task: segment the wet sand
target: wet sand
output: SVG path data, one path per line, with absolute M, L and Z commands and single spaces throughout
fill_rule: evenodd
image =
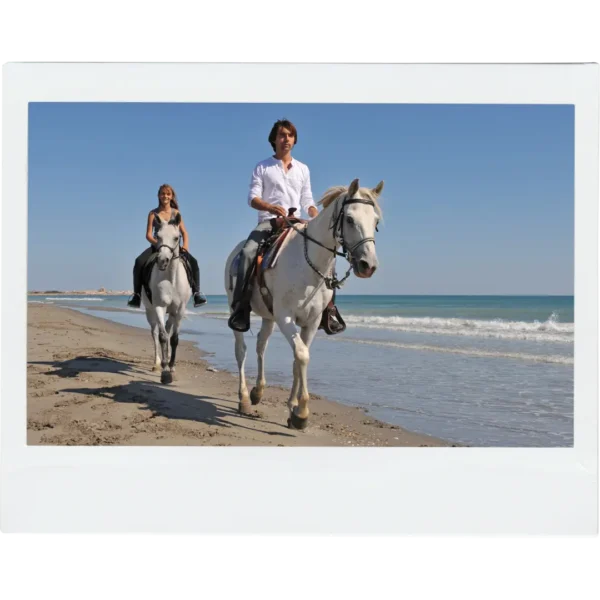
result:
M 448 446 L 452 444 L 375 420 L 361 409 L 346 406 L 311 394 L 309 427 L 304 431 L 289 430 L 287 426 L 287 399 L 290 392 L 281 386 L 267 387 L 263 399 L 251 417 L 238 414 L 237 376 L 224 371 L 215 371 L 202 357 L 202 352 L 190 341 L 181 341 L 178 349 L 177 380 L 171 385 L 160 384 L 160 374 L 151 371 L 154 359 L 152 343 L 149 331 L 123 325 L 68 309 L 49 305 L 28 304 L 28 378 L 27 435 L 28 445 L 113 445 L 316 446 Z

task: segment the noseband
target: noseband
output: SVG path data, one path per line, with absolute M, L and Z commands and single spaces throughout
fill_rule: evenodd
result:
M 175 251 L 177 247 L 178 246 L 171 247 L 165 244 L 162 244 L 157 247 L 156 247 L 155 251 L 158 253 L 162 247 L 166 248 L 171 251 L 173 255 L 171 259 L 175 259 L 180 258 L 180 255 L 175 256 Z

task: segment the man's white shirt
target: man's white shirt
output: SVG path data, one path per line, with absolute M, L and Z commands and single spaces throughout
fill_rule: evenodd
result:
M 249 205 L 254 197 L 260 198 L 267 203 L 282 206 L 287 210 L 292 207 L 296 209 L 296 216 L 300 218 L 300 209 L 307 213 L 309 206 L 315 206 L 312 194 L 310 182 L 310 172 L 306 165 L 293 158 L 289 170 L 285 171 L 282 161 L 274 157 L 270 157 L 258 163 L 252 173 L 248 198 Z M 259 211 L 258 221 L 262 222 L 275 217 L 272 213 L 265 211 Z

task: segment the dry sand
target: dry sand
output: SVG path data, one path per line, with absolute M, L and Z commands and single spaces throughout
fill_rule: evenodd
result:
M 243 416 L 237 413 L 237 376 L 224 371 L 214 372 L 193 343 L 182 341 L 178 348 L 177 380 L 169 386 L 160 384 L 160 373 L 152 373 L 153 349 L 149 331 L 123 325 L 56 306 L 28 304 L 28 379 L 27 436 L 28 444 L 77 445 L 116 445 L 325 446 L 445 446 L 451 444 L 377 421 L 361 410 L 312 395 L 310 403 L 311 416 L 307 430 L 300 432 L 287 428 L 287 389 L 268 386 L 254 416 Z

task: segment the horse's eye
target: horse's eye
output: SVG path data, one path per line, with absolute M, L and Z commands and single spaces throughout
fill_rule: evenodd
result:
M 178 237 L 174 237 L 173 240 L 175 243 L 177 242 L 179 238 Z
M 346 219 L 346 222 L 350 225 L 354 225 L 354 219 L 352 217 L 348 216 Z

